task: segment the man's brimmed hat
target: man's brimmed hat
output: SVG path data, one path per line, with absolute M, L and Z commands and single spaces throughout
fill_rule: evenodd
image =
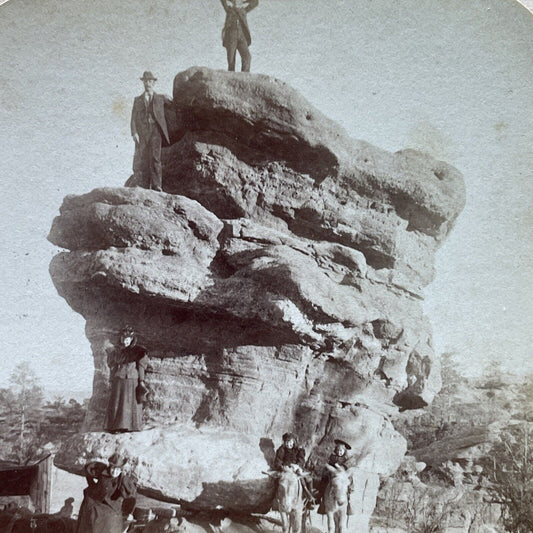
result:
M 335 439 L 334 442 L 336 444 L 341 444 L 345 446 L 347 450 L 351 450 L 351 445 L 344 440 L 340 439 Z
M 152 80 L 157 81 L 157 78 L 153 75 L 151 71 L 144 71 L 143 76 L 139 79 L 142 80 Z
M 115 453 L 110 456 L 108 460 L 109 466 L 118 467 L 123 467 L 128 461 L 128 460 L 117 453 Z

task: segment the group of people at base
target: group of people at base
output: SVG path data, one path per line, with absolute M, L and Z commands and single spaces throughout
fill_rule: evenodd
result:
M 300 479 L 307 497 L 307 508 L 310 509 L 314 508 L 315 504 L 319 504 L 317 511 L 320 514 L 325 514 L 323 499 L 325 490 L 330 480 L 331 473 L 329 469 L 324 465 L 319 478 L 314 481 L 311 473 L 305 471 L 305 451 L 303 447 L 299 447 L 297 438 L 294 433 L 288 432 L 283 435 L 283 444 L 277 449 L 274 461 L 274 468 L 279 471 L 286 469 L 291 469 L 301 476 Z M 351 448 L 350 444 L 343 439 L 338 438 L 334 440 L 335 447 L 328 459 L 327 464 L 333 467 L 337 466 L 347 469 L 346 464 L 349 457 L 347 453 Z M 351 484 L 348 488 L 348 497 L 353 489 Z
M 134 477 L 126 473 L 125 468 L 128 461 L 116 452 L 106 462 L 100 461 L 91 461 L 85 465 L 85 475 L 87 482 L 83 500 L 79 510 L 76 533 L 121 533 L 125 531 L 143 531 L 143 533 L 157 533 L 165 531 L 179 531 L 182 518 L 177 517 L 177 508 L 160 507 L 154 510 L 141 508 L 136 508 L 136 498 L 137 494 L 136 481 Z
M 166 104 L 171 104 L 172 100 L 166 95 L 155 93 L 154 88 L 157 78 L 149 71 L 145 71 L 140 79 L 144 85 L 144 93 L 134 98 L 131 120 L 131 134 L 135 144 L 135 148 L 133 164 L 133 182 L 142 187 L 162 191 L 162 175 L 161 152 L 163 143 L 170 143 L 168 128 L 165 117 L 164 108 Z M 226 13 L 225 23 L 222 32 L 222 43 L 227 53 L 228 71 L 235 71 L 237 50 L 241 58 L 241 70 L 249 73 L 251 66 L 251 55 L 249 50 L 252 40 L 246 15 L 258 5 L 258 0 L 220 0 Z
M 138 344 L 136 334 L 132 326 L 125 326 L 120 332 L 118 345 L 108 355 L 107 361 L 110 371 L 110 390 L 105 421 L 105 427 L 108 432 L 115 433 L 137 431 L 142 430 L 142 412 L 149 390 L 145 382 L 145 373 L 149 360 L 146 348 Z M 86 466 L 86 474 L 88 485 L 79 515 L 79 533 L 89 533 L 99 531 L 122 531 L 124 514 L 132 511 L 135 504 L 135 486 L 130 477 L 123 473 L 124 460 L 117 456 L 111 456 L 107 464 L 101 462 L 91 463 Z M 298 445 L 298 439 L 294 433 L 284 433 L 283 443 L 276 451 L 273 468 L 278 471 L 290 469 L 299 474 L 304 491 L 307 496 L 307 507 L 312 508 L 319 502 L 318 512 L 324 514 L 323 495 L 331 476 L 329 469 L 324 465 L 318 476 L 313 479 L 312 473 L 306 472 L 306 451 Z M 335 447 L 326 463 L 332 467 L 346 467 L 350 445 L 345 438 L 334 439 Z M 103 522 L 108 529 L 99 529 L 93 524 Z
M 128 526 L 128 516 L 131 522 L 135 508 L 137 491 L 135 479 L 123 470 L 128 460 L 115 453 L 108 458 L 107 464 L 101 461 L 93 461 L 85 464 L 85 474 L 88 486 L 84 489 L 84 496 L 79 512 L 76 533 L 122 533 Z M 283 444 L 277 449 L 274 461 L 274 468 L 279 471 L 290 469 L 299 474 L 307 496 L 307 509 L 311 509 L 319 502 L 317 513 L 324 514 L 323 495 L 330 478 L 330 472 L 325 465 L 321 474 L 314 484 L 311 474 L 305 471 L 305 450 L 298 446 L 296 434 L 286 432 L 283 436 Z M 327 465 L 345 467 L 349 457 L 347 451 L 352 448 L 344 439 L 335 439 L 335 447 L 329 457 Z M 175 509 L 170 509 L 171 514 L 161 519 L 167 522 L 176 515 Z M 352 488 L 348 488 L 349 494 Z

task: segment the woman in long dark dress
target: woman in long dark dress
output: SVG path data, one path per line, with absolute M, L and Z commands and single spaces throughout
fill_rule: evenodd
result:
M 139 431 L 142 426 L 142 404 L 147 388 L 143 378 L 148 362 L 147 351 L 144 347 L 137 345 L 134 330 L 128 326 L 121 331 L 120 344 L 108 357 L 108 365 L 110 369 L 110 375 L 111 387 L 106 416 L 105 426 L 108 432 L 116 432 Z

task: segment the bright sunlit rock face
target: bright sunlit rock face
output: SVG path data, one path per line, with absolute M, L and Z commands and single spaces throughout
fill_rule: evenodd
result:
M 58 291 L 87 322 L 86 332 L 93 349 L 95 365 L 94 389 L 86 425 L 91 434 L 81 435 L 66 444 L 56 461 L 61 467 L 78 473 L 87 459 L 117 448 L 129 456 L 142 490 L 203 509 L 217 507 L 246 512 L 265 510 L 273 491 L 263 474 L 284 431 L 295 430 L 318 472 L 326 460 L 334 438 L 341 434 L 352 443 L 354 462 L 359 458 L 360 503 L 363 524 L 373 510 L 380 476 L 395 472 L 405 452 L 405 441 L 393 428 L 388 417 L 398 410 L 427 406 L 441 385 L 431 341 L 431 327 L 422 312 L 422 290 L 434 277 L 434 254 L 451 229 L 465 202 L 464 180 L 455 168 L 411 149 L 392 154 L 351 138 L 283 82 L 261 75 L 247 75 L 193 68 L 175 76 L 174 107 L 166 109 L 173 143 L 163 154 L 163 193 L 133 187 L 97 189 L 83 196 L 66 198 L 49 236 L 53 243 L 70 251 L 55 256 L 49 269 Z M 146 379 L 151 391 L 145 411 L 146 432 L 116 436 L 102 434 L 108 391 L 107 355 L 116 343 L 123 324 L 131 324 L 151 357 Z M 173 451 L 188 441 L 178 460 L 172 460 Z M 243 482 L 252 496 L 238 497 Z M 195 460 L 185 467 L 189 447 Z

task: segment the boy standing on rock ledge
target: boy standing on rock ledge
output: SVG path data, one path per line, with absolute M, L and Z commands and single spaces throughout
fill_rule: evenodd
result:
M 157 79 L 150 71 L 145 71 L 140 79 L 144 82 L 145 92 L 134 99 L 131 120 L 131 132 L 135 145 L 133 168 L 135 182 L 143 187 L 160 191 L 162 190 L 162 176 L 161 153 L 162 139 L 165 138 L 166 142 L 170 143 L 164 108 L 165 103 L 173 102 L 169 97 L 154 92 L 154 86 Z

